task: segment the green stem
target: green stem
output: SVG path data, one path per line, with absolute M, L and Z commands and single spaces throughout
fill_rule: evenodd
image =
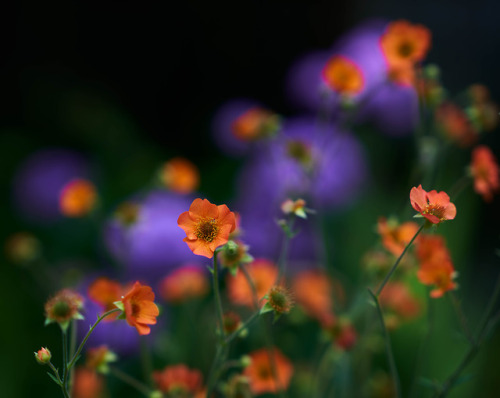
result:
M 228 344 L 232 341 L 245 329 L 259 316 L 259 312 L 258 310 L 252 314 L 238 329 L 226 337 L 225 343 Z
M 292 230 L 294 222 L 294 218 L 292 218 L 292 219 L 289 223 L 288 227 L 289 229 L 289 233 L 284 233 L 284 239 L 282 248 L 279 259 L 278 260 L 278 276 L 276 281 L 275 284 L 279 284 L 279 283 L 285 274 L 286 272 L 287 254 L 290 241 L 291 240 L 289 234 L 290 233 L 292 233 Z
M 76 349 L 77 331 L 77 322 L 76 320 L 72 320 L 71 325 L 71 333 L 70 340 L 69 353 L 69 357 L 72 358 L 74 354 Z M 73 389 L 74 375 L 74 368 L 72 368 L 69 372 L 69 389 L 70 393 Z
M 63 367 L 62 386 L 63 392 L 65 396 L 69 396 L 68 389 L 68 366 L 67 368 L 68 360 L 68 352 L 67 333 L 67 329 L 65 329 L 61 327 L 62 337 L 63 360 Z
M 401 398 L 401 394 L 399 378 L 395 361 L 392 350 L 390 339 L 385 323 L 382 311 L 378 300 L 378 296 L 368 289 L 369 294 L 370 294 L 374 301 L 376 306 L 379 319 L 383 332 L 384 339 L 386 347 L 386 352 L 389 364 L 391 375 L 393 379 L 395 392 L 397 398 Z
M 142 383 L 133 377 L 117 368 L 113 367 L 110 367 L 110 373 L 118 379 L 132 387 L 146 397 L 150 397 L 151 391 L 148 386 Z
M 456 295 L 454 290 L 448 291 L 448 295 L 456 313 L 462 328 L 464 334 L 469 342 L 469 343 L 474 344 L 473 336 L 467 324 L 467 320 Z
M 71 361 L 66 367 L 66 363 L 65 365 L 66 369 L 65 368 L 66 371 L 71 369 L 74 365 L 80 354 L 86 342 L 97 325 L 106 317 L 111 314 L 116 312 L 120 312 L 121 310 L 117 308 L 115 308 L 105 313 L 98 317 L 97 321 L 91 326 L 89 330 L 80 344 Z
M 57 380 L 57 383 L 60 387 L 64 397 L 67 398 L 69 398 L 68 392 L 64 389 L 64 383 L 61 379 L 58 371 L 50 361 L 49 360 L 48 364 L 55 376 Z
M 152 360 L 149 349 L 145 340 L 144 336 L 140 336 L 140 349 L 141 363 L 143 374 L 144 379 L 148 384 L 152 386 L 153 381 L 151 377 L 153 370 Z
M 425 224 L 425 223 L 420 226 L 420 227 L 410 241 L 406 246 L 403 251 L 394 264 L 375 293 L 376 296 L 379 297 L 383 289 L 396 269 L 403 257 L 414 241 L 423 229 Z

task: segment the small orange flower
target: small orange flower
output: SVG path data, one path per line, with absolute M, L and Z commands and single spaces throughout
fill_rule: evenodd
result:
M 388 222 L 385 217 L 380 217 L 378 221 L 377 229 L 382 239 L 382 243 L 385 248 L 395 256 L 398 257 L 403 251 L 416 233 L 419 227 L 415 222 L 406 222 L 398 226 L 398 221 L 390 219 Z
M 355 328 L 352 324 L 351 320 L 345 317 L 341 317 L 338 319 L 333 316 L 329 318 L 325 318 L 322 322 L 322 326 L 325 331 L 330 335 L 334 342 L 334 344 L 338 349 L 345 350 L 350 350 L 354 346 L 358 339 L 358 335 Z
M 410 319 L 418 315 L 420 311 L 420 305 L 417 299 L 413 297 L 409 289 L 405 283 L 401 282 L 388 282 L 381 294 L 379 298 L 381 306 L 392 312 L 398 317 L 405 319 Z
M 62 214 L 68 217 L 81 217 L 90 213 L 95 207 L 97 200 L 97 195 L 95 187 L 90 181 L 82 179 L 75 179 L 66 184 L 63 188 L 60 194 L 59 201 L 60 210 Z
M 71 396 L 75 398 L 95 398 L 102 397 L 104 390 L 104 381 L 101 375 L 100 375 L 95 371 L 87 368 L 81 367 L 77 367 L 74 374 L 73 386 L 73 390 Z
M 428 263 L 439 263 L 449 261 L 451 257 L 449 252 L 446 246 L 445 241 L 443 237 L 438 235 L 429 235 L 425 234 L 420 236 L 420 238 L 416 246 L 416 253 L 417 257 L 421 264 Z
M 96 303 L 102 306 L 104 313 L 114 308 L 115 308 L 114 302 L 120 300 L 124 290 L 121 284 L 118 282 L 105 277 L 99 277 L 88 287 L 87 294 L 90 299 Z M 118 312 L 105 317 L 103 321 L 112 321 L 118 316 Z
M 424 59 L 430 47 L 431 41 L 431 34 L 428 28 L 422 25 L 416 25 L 404 20 L 400 20 L 389 23 L 380 40 L 380 43 L 383 53 L 390 68 L 411 65 Z
M 108 349 L 107 345 L 103 345 L 98 347 L 93 348 L 89 348 L 86 353 L 86 367 L 93 370 L 96 370 L 97 372 L 105 374 L 109 372 L 109 363 L 114 362 L 118 359 L 117 355 Z
M 168 366 L 161 371 L 153 371 L 153 379 L 159 390 L 167 394 L 175 394 L 176 397 L 194 397 L 202 391 L 203 391 L 202 381 L 202 375 L 200 371 L 194 369 L 190 369 L 185 365 L 180 364 L 176 365 Z
M 450 197 L 443 191 L 438 193 L 435 189 L 427 193 L 420 184 L 419 187 L 413 187 L 410 193 L 410 199 L 412 207 L 430 222 L 434 224 L 438 224 L 443 221 L 455 219 L 456 214 L 456 208 L 454 204 L 450 202 Z
M 364 87 L 364 77 L 362 72 L 358 65 L 348 58 L 341 55 L 335 55 L 328 60 L 323 70 L 323 78 L 330 88 L 341 94 L 352 95 L 360 93 Z
M 493 193 L 499 190 L 500 186 L 499 175 L 499 166 L 492 152 L 487 146 L 482 145 L 475 148 L 472 153 L 472 162 L 470 167 L 471 173 L 474 178 L 474 190 L 483 197 L 485 201 L 490 202 L 493 197 Z
M 304 311 L 310 316 L 315 318 L 321 321 L 326 318 L 330 318 L 333 311 L 333 302 L 332 298 L 333 290 L 332 283 L 328 276 L 324 272 L 317 270 L 306 270 L 295 275 L 292 282 L 292 289 L 296 302 L 303 307 Z
M 194 254 L 212 258 L 216 249 L 221 246 L 227 243 L 230 233 L 236 229 L 235 214 L 225 205 L 216 205 L 211 203 L 206 199 L 197 198 L 192 203 L 189 210 L 181 214 L 178 219 L 178 224 L 186 233 L 185 241 Z
M 456 278 L 457 274 L 450 260 L 443 262 L 430 262 L 422 264 L 416 275 L 422 283 L 426 285 L 435 285 L 435 289 L 431 290 L 430 296 L 433 298 L 439 298 L 447 291 L 452 290 L 457 288 L 457 284 L 454 282 L 454 278 Z
M 144 286 L 139 282 L 135 282 L 132 289 L 121 299 L 121 301 L 127 322 L 131 326 L 135 327 L 140 335 L 146 335 L 150 333 L 150 328 L 148 325 L 156 324 L 156 318 L 159 314 L 159 310 L 154 301 L 155 294 L 149 286 Z
M 265 109 L 259 107 L 255 107 L 249 109 L 234 120 L 231 126 L 232 133 L 239 139 L 243 141 L 252 141 L 272 134 L 276 132 L 279 126 L 279 119 L 277 115 Z
M 258 301 L 262 299 L 269 291 L 274 284 L 278 276 L 278 269 L 274 263 L 264 259 L 257 259 L 248 265 L 246 269 L 254 285 Z M 254 309 L 254 299 L 252 290 L 243 272 L 239 272 L 234 276 L 229 274 L 227 279 L 228 291 L 228 295 L 232 302 L 238 305 L 243 305 Z
M 268 304 L 277 315 L 285 314 L 289 313 L 293 306 L 294 302 L 293 298 L 289 291 L 284 287 L 280 285 L 273 285 L 268 293 Z
M 272 357 L 267 349 L 261 349 L 250 353 L 251 363 L 244 371 L 244 375 L 249 379 L 251 389 L 254 394 L 271 393 L 275 393 L 279 391 L 284 391 L 288 388 L 293 372 L 293 365 L 278 349 L 274 348 L 271 352 Z M 275 375 L 273 371 L 275 370 Z M 274 361 L 274 369 L 273 368 Z
M 200 267 L 187 265 L 174 271 L 164 278 L 160 283 L 160 294 L 165 301 L 173 303 L 180 303 L 195 298 L 202 297 L 207 294 L 209 287 L 209 281 L 204 271 Z
M 445 102 L 436 109 L 435 116 L 436 123 L 442 134 L 452 141 L 457 143 L 460 147 L 467 147 L 472 145 L 478 138 L 478 133 L 464 111 L 458 106 L 450 102 Z
M 193 163 L 186 159 L 181 157 L 176 157 L 166 162 L 163 167 L 161 173 L 161 178 L 166 187 L 175 192 L 183 194 L 187 194 L 193 192 L 198 188 L 200 179 L 198 168 Z

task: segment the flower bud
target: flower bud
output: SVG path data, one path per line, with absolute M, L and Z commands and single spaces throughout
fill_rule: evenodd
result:
M 38 352 L 34 352 L 35 358 L 38 363 L 42 365 L 48 364 L 50 362 L 51 358 L 51 352 L 46 348 L 42 347 Z

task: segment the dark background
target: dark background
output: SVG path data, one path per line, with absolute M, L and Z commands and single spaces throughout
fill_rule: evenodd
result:
M 18 1 L 3 6 L 0 28 L 1 53 L 0 59 L 0 182 L 2 187 L 0 232 L 3 240 L 13 232 L 25 226 L 13 213 L 9 192 L 13 174 L 22 159 L 36 149 L 45 146 L 72 147 L 92 155 L 106 171 L 103 180 L 116 179 L 114 186 L 103 188 L 117 198 L 136 190 L 153 166 L 171 155 L 183 155 L 195 161 L 202 171 L 211 170 L 202 186 L 207 191 L 218 167 L 238 164 L 221 156 L 210 138 L 210 120 L 216 108 L 226 100 L 242 96 L 256 99 L 285 116 L 297 112 L 285 97 L 284 85 L 286 73 L 292 62 L 303 53 L 329 47 L 341 34 L 368 18 L 405 19 L 428 26 L 433 33 L 433 46 L 427 59 L 441 67 L 445 85 L 453 94 L 478 81 L 488 86 L 494 99 L 500 100 L 500 78 L 498 71 L 500 36 L 498 29 L 500 3 L 494 0 L 468 2 L 450 1 L 289 1 L 210 2 L 206 1 L 154 2 L 121 1 L 49 2 Z M 36 301 L 36 283 L 8 267 L 3 261 L 1 280 L 7 284 L 2 291 L 0 309 L 4 331 L 0 340 L 9 361 L 1 366 L 0 382 L 13 397 L 26 393 L 26 380 L 45 381 L 46 377 L 29 355 L 44 341 L 52 339 L 50 330 L 41 326 L 43 304 Z M 481 236 L 475 236 L 479 247 L 498 247 L 498 223 L 500 219 L 498 201 L 481 207 Z M 487 138 L 498 158 L 498 135 Z M 12 379 L 13 369 L 21 378 L 16 383 Z M 221 183 L 218 190 L 227 191 L 227 186 Z

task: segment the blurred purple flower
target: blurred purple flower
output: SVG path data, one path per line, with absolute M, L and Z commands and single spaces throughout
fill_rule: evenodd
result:
M 59 197 L 62 189 L 67 183 L 76 178 L 89 179 L 90 173 L 88 161 L 80 154 L 71 150 L 56 148 L 41 149 L 27 158 L 20 166 L 14 178 L 13 195 L 14 204 L 20 213 L 30 221 L 43 223 L 52 222 L 62 217 L 59 208 Z
M 165 275 L 174 268 L 187 262 L 194 262 L 201 261 L 191 251 L 183 241 L 185 233 L 177 224 L 177 220 L 180 214 L 188 210 L 192 201 L 192 197 L 159 190 L 148 192 L 144 197 L 129 200 L 137 209 L 134 219 L 125 222 L 116 215 L 106 224 L 104 233 L 106 246 L 114 258 L 126 267 L 125 274 L 128 279 L 143 278 L 150 282 Z

